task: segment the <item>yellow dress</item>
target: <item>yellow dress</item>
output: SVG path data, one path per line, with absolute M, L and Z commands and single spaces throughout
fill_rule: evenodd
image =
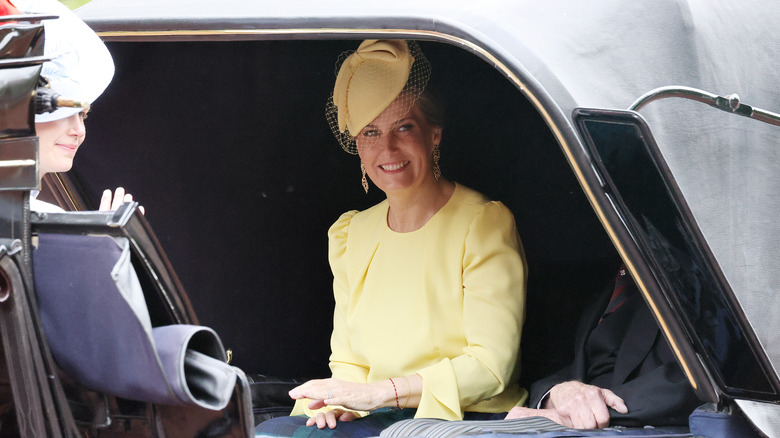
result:
M 517 385 L 520 337 L 524 317 L 526 264 L 512 213 L 501 203 L 487 200 L 479 193 L 457 184 L 451 199 L 420 229 L 407 233 L 396 233 L 387 226 L 387 200 L 363 212 L 350 211 L 342 215 L 329 231 L 329 258 L 334 278 L 335 309 L 330 362 L 332 377 L 355 382 L 373 382 L 416 373 L 423 377 L 423 391 L 416 418 L 462 419 L 464 411 L 503 412 L 524 401 L 528 393 Z M 299 400 L 292 414 L 315 415 L 306 406 L 309 400 Z

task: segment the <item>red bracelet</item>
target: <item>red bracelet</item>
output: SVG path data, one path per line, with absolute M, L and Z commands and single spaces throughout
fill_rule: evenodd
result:
M 398 394 L 396 386 L 392 378 L 389 378 L 390 381 L 394 389 L 396 402 L 397 408 L 401 409 L 400 408 L 400 406 Z

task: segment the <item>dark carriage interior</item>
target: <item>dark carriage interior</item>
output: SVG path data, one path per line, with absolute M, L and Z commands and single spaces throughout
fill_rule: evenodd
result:
M 367 195 L 361 189 L 358 159 L 342 151 L 330 133 L 323 112 L 334 78 L 334 61 L 342 51 L 356 48 L 358 41 L 206 41 L 198 42 L 109 42 L 117 66 L 113 82 L 88 115 L 88 136 L 70 175 L 94 208 L 104 187 L 124 186 L 145 206 L 147 216 L 189 295 L 200 323 L 214 328 L 234 354 L 234 364 L 249 372 L 296 379 L 326 376 L 332 311 L 331 276 L 327 261 L 327 229 L 345 210 L 366 208 L 382 199 L 382 193 L 373 185 Z M 420 43 L 433 68 L 431 87 L 443 102 L 447 117 L 442 146 L 442 174 L 503 202 L 514 212 L 525 247 L 529 266 L 527 313 L 522 350 L 524 385 L 561 367 L 571 359 L 576 318 L 593 295 L 600 292 L 618 265 L 616 253 L 589 205 L 550 130 L 530 103 L 502 74 L 476 56 L 446 43 Z

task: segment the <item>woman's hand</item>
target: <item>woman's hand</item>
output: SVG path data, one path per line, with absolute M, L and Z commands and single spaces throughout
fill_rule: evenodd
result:
M 312 410 L 320 409 L 326 406 L 339 406 L 347 409 L 336 408 L 326 412 L 321 412 L 307 421 L 306 425 L 311 426 L 316 424 L 318 428 L 323 428 L 327 425 L 331 429 L 335 427 L 338 421 L 350 421 L 360 417 L 360 413 L 355 411 L 370 411 L 383 407 L 418 407 L 422 390 L 422 377 L 415 374 L 398 378 L 392 378 L 397 382 L 393 383 L 390 379 L 372 383 L 354 383 L 334 378 L 311 380 L 295 388 L 289 392 L 290 397 L 296 400 L 303 399 L 311 399 L 307 407 Z M 398 405 L 403 400 L 403 406 Z
M 326 426 L 331 429 L 335 428 L 338 421 L 351 421 L 360 417 L 357 413 L 341 409 L 334 409 L 329 411 L 317 413 L 317 415 L 308 419 L 305 426 L 311 426 L 316 425 L 320 429 L 322 429 Z
M 366 411 L 373 410 L 385 406 L 395 406 L 395 394 L 389 381 L 384 381 L 373 383 L 355 383 L 333 378 L 325 379 L 311 380 L 295 388 L 289 392 L 290 397 L 296 400 L 306 398 L 311 400 L 308 407 L 314 410 L 331 405 L 342 406 L 348 409 Z M 392 399 L 392 404 L 387 403 Z
M 129 202 L 133 201 L 133 196 L 130 194 L 125 192 L 124 188 L 118 186 L 112 196 L 112 191 L 107 189 L 103 192 L 98 210 L 101 211 L 109 211 L 116 210 L 125 202 Z M 144 207 L 138 206 L 141 213 L 145 213 Z
M 331 405 L 344 407 L 348 409 L 367 411 L 383 406 L 377 401 L 382 398 L 383 389 L 381 383 L 365 384 L 348 382 L 338 379 L 330 378 L 309 381 L 295 388 L 288 393 L 292 399 L 310 399 L 309 409 L 315 410 Z M 311 426 L 315 425 L 321 429 L 326 426 L 333 430 L 339 421 L 351 421 L 360 417 L 359 413 L 339 408 L 324 412 L 320 412 L 308 419 L 306 425 Z

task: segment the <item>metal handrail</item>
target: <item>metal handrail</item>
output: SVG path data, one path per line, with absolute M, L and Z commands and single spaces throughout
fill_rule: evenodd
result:
M 733 94 L 726 96 L 720 96 L 701 90 L 695 88 L 680 86 L 667 86 L 657 88 L 646 93 L 636 100 L 628 109 L 637 111 L 651 102 L 665 98 L 674 97 L 684 98 L 704 103 L 723 111 L 736 114 L 747 117 L 773 125 L 780 126 L 780 115 L 772 112 L 757 108 L 741 103 L 738 94 Z
M 50 14 L 20 14 L 16 15 L 0 15 L 0 22 L 29 22 L 36 23 L 43 20 L 56 19 L 60 17 L 58 15 Z

